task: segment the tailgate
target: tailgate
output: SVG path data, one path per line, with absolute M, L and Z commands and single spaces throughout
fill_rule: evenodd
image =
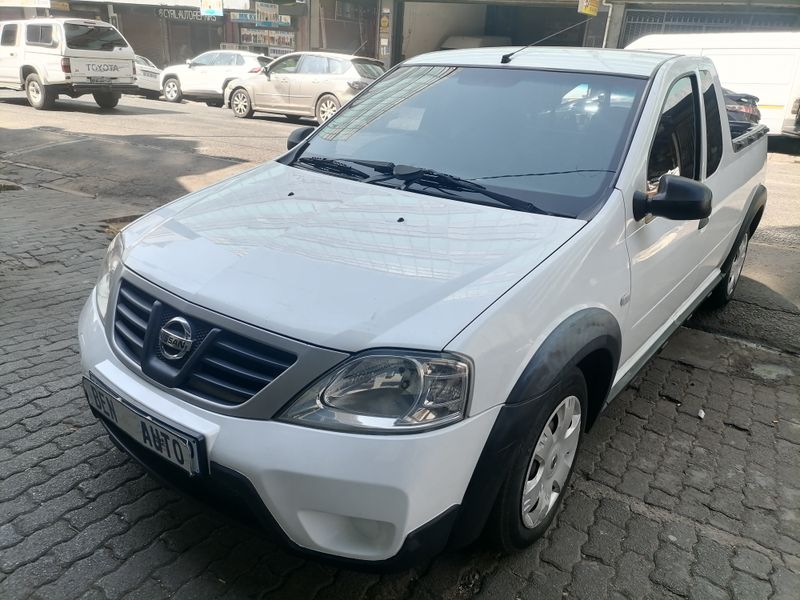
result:
M 105 80 L 106 79 L 113 81 L 119 79 L 125 79 L 129 80 L 134 76 L 133 71 L 133 60 L 129 59 L 117 59 L 102 57 L 70 57 L 71 70 L 73 77 Z

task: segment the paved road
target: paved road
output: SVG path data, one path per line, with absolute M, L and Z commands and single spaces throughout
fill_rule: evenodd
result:
M 443 556 L 410 572 L 380 576 L 337 570 L 291 556 L 268 541 L 159 486 L 110 443 L 88 411 L 79 388 L 76 334 L 77 312 L 93 283 L 110 232 L 123 220 L 278 153 L 291 126 L 279 118 L 240 123 L 224 111 L 195 104 L 173 105 L 125 98 L 118 113 L 102 113 L 90 102 L 66 101 L 62 112 L 33 112 L 11 94 L 0 94 L 0 178 L 19 182 L 25 189 L 0 193 L 0 598 L 321 598 L 330 599 L 459 598 L 796 598 L 800 583 L 800 418 L 800 360 L 796 350 L 800 276 L 797 271 L 800 168 L 794 155 L 770 156 L 770 209 L 751 250 L 746 279 L 733 304 L 721 312 L 696 317 L 692 328 L 681 330 L 600 419 L 579 453 L 576 473 L 553 529 L 529 551 L 503 557 L 479 545 Z

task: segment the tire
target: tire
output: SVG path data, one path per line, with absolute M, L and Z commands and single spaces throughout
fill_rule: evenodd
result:
M 180 103 L 183 98 L 179 80 L 175 77 L 168 77 L 163 84 L 162 94 L 167 102 Z
M 316 103 L 315 114 L 316 120 L 321 124 L 326 121 L 338 111 L 341 106 L 341 104 L 336 97 L 330 94 L 323 94 Z
M 92 94 L 95 101 L 101 108 L 106 109 L 111 109 L 115 108 L 118 104 L 120 99 L 120 95 L 110 92 L 98 92 Z
M 250 96 L 244 88 L 238 88 L 231 94 L 230 101 L 231 109 L 234 115 L 238 118 L 251 118 L 254 112 Z
M 41 110 L 46 110 L 52 108 L 58 95 L 52 92 L 48 86 L 42 84 L 38 74 L 32 73 L 26 77 L 25 84 L 26 97 L 29 103 L 34 109 Z
M 542 401 L 542 405 L 528 436 L 518 447 L 508 475 L 501 488 L 483 534 L 490 542 L 504 552 L 513 552 L 528 547 L 544 534 L 557 512 L 574 469 L 576 455 L 580 447 L 587 411 L 587 385 L 580 370 L 572 366 L 562 377 L 558 393 Z M 552 444 L 560 439 L 561 445 Z
M 720 308 L 726 305 L 732 298 L 739 280 L 740 280 L 749 245 L 749 231 L 745 230 L 741 238 L 737 239 L 729 256 L 725 263 L 729 265 L 723 272 L 723 279 L 718 283 L 704 303 L 705 308 L 713 309 Z

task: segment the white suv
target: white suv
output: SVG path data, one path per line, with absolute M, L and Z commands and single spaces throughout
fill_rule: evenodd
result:
M 260 72 L 272 59 L 251 52 L 227 50 L 206 52 L 192 59 L 187 60 L 185 65 L 176 65 L 165 68 L 161 75 L 161 87 L 164 98 L 170 102 L 179 102 L 184 98 L 205 101 L 210 105 L 222 106 L 224 90 L 229 82 L 235 79 Z
M 161 478 L 239 515 L 251 514 L 296 549 L 361 566 L 394 566 L 476 538 L 484 530 L 505 550 L 527 547 L 549 527 L 567 487 L 584 431 L 689 314 L 706 298 L 719 305 L 729 300 L 737 284 L 749 242 L 765 206 L 766 127 L 732 137 L 718 80 L 710 59 L 612 50 L 551 48 L 521 50 L 485 49 L 445 51 L 413 58 L 379 78 L 315 131 L 306 127 L 290 135 L 287 155 L 162 207 L 128 226 L 111 244 L 95 289 L 82 312 L 79 326 L 84 382 L 91 408 L 115 442 Z
M 98 105 L 104 108 L 112 108 L 116 106 L 122 93 L 136 93 L 134 58 L 134 52 L 119 31 L 107 23 L 92 20 L 42 18 L 23 21 L 0 21 L 0 87 L 25 91 L 30 105 L 37 109 L 50 109 L 60 94 L 75 97 L 91 93 Z

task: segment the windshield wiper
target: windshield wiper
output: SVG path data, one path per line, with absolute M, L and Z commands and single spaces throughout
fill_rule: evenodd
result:
M 394 165 L 390 175 L 372 177 L 365 182 L 370 183 L 396 179 L 403 181 L 400 189 L 406 190 L 411 185 L 416 184 L 436 189 L 442 191 L 460 191 L 480 194 L 491 199 L 500 204 L 516 210 L 541 214 L 550 214 L 531 203 L 511 196 L 495 192 L 482 185 L 469 180 L 445 173 L 423 168 L 406 165 Z M 455 198 L 464 200 L 463 196 Z
M 556 171 L 516 174 L 508 174 L 488 176 L 477 177 L 474 179 L 499 179 L 506 178 L 529 177 L 543 176 L 558 175 L 580 173 L 614 173 L 615 171 L 604 169 L 576 169 L 572 170 Z
M 316 156 L 301 156 L 290 164 L 297 164 L 319 171 L 348 177 L 363 180 L 370 178 L 370 175 L 366 172 L 351 166 L 340 160 Z

